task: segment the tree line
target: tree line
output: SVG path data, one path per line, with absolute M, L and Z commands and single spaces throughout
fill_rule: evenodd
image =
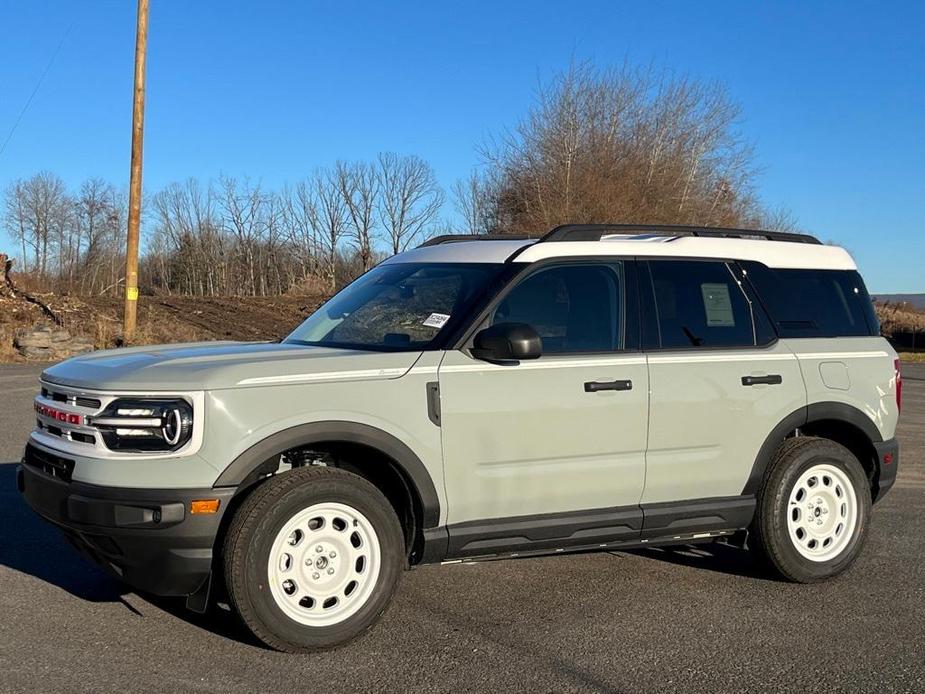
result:
M 792 229 L 795 223 L 785 213 L 769 213 L 754 193 L 756 171 L 752 147 L 738 134 L 739 108 L 722 87 L 662 72 L 627 67 L 600 70 L 589 64 L 574 65 L 539 88 L 533 104 L 521 120 L 480 147 L 482 167 L 450 188 L 455 222 L 446 222 L 447 198 L 432 167 L 418 156 L 382 153 L 365 162 L 338 162 L 274 191 L 248 178 L 189 179 L 145 195 L 140 280 L 142 292 L 199 295 L 263 296 L 287 292 L 328 293 L 390 254 L 398 253 L 437 233 L 541 233 L 560 223 L 628 222 Z M 44 172 L 13 182 L 4 193 L 3 224 L 18 246 L 20 268 L 53 290 L 95 294 L 121 293 L 127 196 L 110 182 L 91 178 L 72 191 L 55 174 Z

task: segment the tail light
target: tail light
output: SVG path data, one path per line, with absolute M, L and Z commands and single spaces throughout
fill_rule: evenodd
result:
M 902 407 L 902 385 L 901 364 L 900 359 L 896 358 L 894 362 L 896 389 L 896 402 L 898 411 L 901 411 Z

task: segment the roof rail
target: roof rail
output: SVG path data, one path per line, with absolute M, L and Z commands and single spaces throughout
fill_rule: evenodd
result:
M 418 246 L 420 248 L 450 243 L 470 241 L 508 241 L 527 240 L 531 239 L 535 240 L 539 237 L 525 234 L 446 234 L 433 237 Z
M 689 236 L 719 238 L 757 238 L 766 240 L 814 244 L 822 244 L 819 240 L 811 235 L 795 233 L 711 227 L 633 224 L 569 224 L 557 226 L 541 238 L 538 242 L 589 241 L 597 241 L 608 235 L 623 235 L 650 234 L 672 236 Z

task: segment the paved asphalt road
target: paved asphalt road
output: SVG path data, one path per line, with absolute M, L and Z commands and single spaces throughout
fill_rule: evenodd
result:
M 203 618 L 187 613 L 178 603 L 138 596 L 84 561 L 23 505 L 14 487 L 14 464 L 0 465 L 0 691 L 470 691 L 734 691 L 780 690 L 925 691 L 925 367 L 906 367 L 905 405 L 900 430 L 904 454 L 898 485 L 875 510 L 868 546 L 853 571 L 839 580 L 810 587 L 773 581 L 759 572 L 745 552 L 720 546 L 692 550 L 615 553 L 423 568 L 405 574 L 395 603 L 370 634 L 347 647 L 324 654 L 297 657 L 273 653 L 254 644 L 225 613 Z M 0 366 L 0 463 L 15 462 L 30 426 L 30 403 L 39 369 L 34 367 Z

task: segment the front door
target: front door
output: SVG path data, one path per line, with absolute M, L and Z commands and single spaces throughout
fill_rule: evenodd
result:
M 540 266 L 518 281 L 495 305 L 480 327 L 502 322 L 530 323 L 543 339 L 543 355 L 540 359 L 507 365 L 492 364 L 474 359 L 466 350 L 447 352 L 439 369 L 439 377 L 448 514 L 452 549 L 454 525 L 496 521 L 509 527 L 507 534 L 517 536 L 517 517 L 549 516 L 526 524 L 534 532 L 546 522 L 548 540 L 554 544 L 563 536 L 572 545 L 605 537 L 639 533 L 635 520 L 608 530 L 607 512 L 629 506 L 628 518 L 636 518 L 645 477 L 645 454 L 648 408 L 648 376 L 645 356 L 636 350 L 637 323 L 635 295 L 627 301 L 626 275 L 632 264 L 611 260 L 562 263 Z M 498 537 L 496 545 L 502 545 L 511 538 Z

